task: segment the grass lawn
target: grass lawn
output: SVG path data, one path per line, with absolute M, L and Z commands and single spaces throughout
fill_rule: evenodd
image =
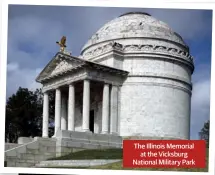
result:
M 102 150 L 86 150 L 68 154 L 68 155 L 52 159 L 48 159 L 51 160 L 79 160 L 83 159 L 87 160 L 94 159 L 121 159 L 123 158 L 122 149 L 106 149 Z M 203 168 L 189 168 L 191 169 L 183 168 L 123 168 L 122 163 L 122 161 L 114 163 L 104 165 L 88 167 L 51 167 L 54 168 L 69 168 L 88 169 L 98 169 L 121 170 L 134 170 L 161 171 L 179 171 L 202 172 L 208 172 L 208 161 L 209 149 L 207 149 L 206 163 L 206 167 L 202 169 Z

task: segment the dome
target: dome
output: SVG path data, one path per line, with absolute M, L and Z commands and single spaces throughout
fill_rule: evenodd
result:
M 125 14 L 124 14 L 114 19 L 107 23 L 96 32 L 88 41 L 84 46 L 82 49 L 82 53 L 88 48 L 91 46 L 107 41 L 115 40 L 119 39 L 140 38 L 146 38 L 163 40 L 167 40 L 174 43 L 178 44 L 187 49 L 189 48 L 187 46 L 180 35 L 175 32 L 165 23 L 156 19 L 149 14 L 141 12 L 130 12 Z

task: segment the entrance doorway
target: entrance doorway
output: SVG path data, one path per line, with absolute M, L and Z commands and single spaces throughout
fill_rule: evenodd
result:
M 94 133 L 94 110 L 91 110 L 90 113 L 90 119 L 89 128 L 92 133 Z

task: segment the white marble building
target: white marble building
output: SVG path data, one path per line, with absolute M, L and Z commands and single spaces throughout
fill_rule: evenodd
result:
M 181 36 L 176 33 L 166 24 L 145 13 L 128 13 L 114 19 L 106 24 L 93 35 L 83 48 L 81 53 L 78 58 L 61 52 L 57 53 L 35 80 L 43 85 L 44 99 L 43 126 L 43 137 L 48 137 L 48 119 L 49 115 L 48 106 L 49 104 L 48 95 L 50 91 L 55 91 L 56 96 L 55 101 L 55 138 L 57 131 L 84 132 L 98 134 L 124 136 L 122 137 L 135 136 L 156 139 L 162 138 L 173 139 L 189 139 L 190 131 L 190 115 L 192 87 L 191 78 L 194 68 L 193 59 L 189 52 L 189 47 L 186 45 Z

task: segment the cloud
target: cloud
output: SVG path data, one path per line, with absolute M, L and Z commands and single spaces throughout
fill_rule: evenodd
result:
M 191 109 L 191 129 L 192 127 L 191 133 L 192 137 L 198 139 L 198 133 L 201 129 L 206 121 L 209 119 L 210 111 L 210 80 L 208 79 L 204 80 L 202 80 L 194 84 Z
M 42 70 L 40 69 L 20 69 L 19 65 L 16 63 L 12 62 L 8 64 L 7 69 L 7 89 L 7 97 L 10 93 L 10 95 L 16 92 L 16 91 L 20 86 L 25 88 L 29 88 L 29 90 L 35 90 L 36 88 L 40 88 L 41 86 L 40 84 L 35 82 L 35 78 L 39 73 Z
M 61 36 L 63 32 L 62 26 L 59 22 L 49 21 L 41 18 L 29 16 L 19 17 L 9 20 L 9 24 L 8 47 L 8 61 L 12 61 L 20 63 L 20 67 L 35 68 L 44 65 L 50 58 L 47 54 L 57 48 L 55 43 L 57 38 Z
M 7 65 L 7 70 L 9 73 L 17 70 L 19 66 L 17 63 L 10 63 L 8 64 Z
M 187 9 L 177 9 L 164 10 L 160 9 L 156 10 L 154 9 L 152 10 L 148 10 L 151 15 L 160 20 L 165 22 L 175 31 L 180 34 L 185 40 L 192 39 L 203 37 L 204 37 L 212 32 L 212 22 L 211 17 L 212 11 L 195 10 Z
M 8 35 L 8 54 L 7 77 L 7 96 L 9 96 L 13 93 L 15 93 L 19 86 L 28 88 L 31 90 L 42 86 L 40 84 L 36 83 L 35 79 L 41 71 L 54 55 L 53 52 L 57 47 L 55 43 L 56 41 L 56 37 L 60 37 L 63 32 L 62 24 L 57 21 L 47 20 L 35 16 L 27 15 L 26 16 L 18 17 L 9 20 Z
M 196 69 L 192 78 L 193 86 L 192 96 L 191 101 L 191 135 L 193 139 L 198 139 L 199 137 L 198 133 L 202 128 L 205 122 L 209 119 L 210 115 L 210 82 L 211 84 L 210 71 L 211 67 L 210 64 L 204 64 L 202 61 L 202 64 L 196 64 Z M 201 54 L 199 55 L 204 57 L 201 58 L 206 58 Z

